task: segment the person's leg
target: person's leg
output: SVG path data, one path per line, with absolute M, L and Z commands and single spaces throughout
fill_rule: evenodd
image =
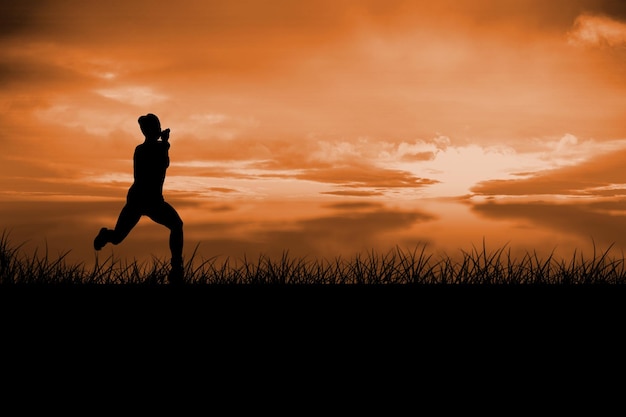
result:
M 94 249 L 99 250 L 106 245 L 107 242 L 116 245 L 123 241 L 135 225 L 137 224 L 141 217 L 141 212 L 135 208 L 126 204 L 122 209 L 120 213 L 116 224 L 115 229 L 102 228 L 94 241 Z
M 146 214 L 155 222 L 165 226 L 170 230 L 169 245 L 172 258 L 172 267 L 182 267 L 183 261 L 183 245 L 184 241 L 183 236 L 183 222 L 176 210 L 168 203 L 164 201 L 153 208 Z

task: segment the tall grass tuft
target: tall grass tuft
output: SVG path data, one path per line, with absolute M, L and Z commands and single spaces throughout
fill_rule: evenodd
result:
M 391 285 L 402 284 L 450 284 L 455 285 L 478 284 L 482 285 L 525 284 L 626 284 L 626 270 L 624 254 L 618 257 L 609 256 L 613 245 L 603 252 L 597 251 L 595 246 L 591 257 L 586 257 L 580 252 L 575 252 L 569 260 L 557 259 L 553 252 L 543 259 L 535 252 L 528 252 L 520 258 L 514 258 L 507 245 L 489 252 L 484 241 L 481 247 L 474 247 L 469 251 L 460 250 L 460 256 L 454 257 L 443 255 L 436 257 L 427 251 L 427 245 L 419 245 L 410 250 L 397 247 L 383 253 L 371 251 L 348 258 L 339 256 L 332 259 L 310 259 L 306 257 L 291 257 L 287 251 L 276 259 L 263 255 L 254 260 L 246 258 L 235 260 L 228 258 L 221 261 L 216 257 L 206 259 L 198 258 L 198 245 L 185 264 L 185 281 L 190 284 L 331 284 Z M 0 284 L 126 284 L 157 285 L 166 284 L 170 266 L 167 260 L 154 258 L 150 261 L 123 261 L 112 256 L 101 260 L 96 257 L 95 266 L 88 268 L 83 264 L 70 264 L 65 260 L 69 252 L 63 253 L 54 258 L 50 256 L 47 246 L 42 254 L 36 250 L 32 255 L 23 254 L 23 245 L 13 245 L 9 238 L 9 233 L 3 232 L 0 236 Z

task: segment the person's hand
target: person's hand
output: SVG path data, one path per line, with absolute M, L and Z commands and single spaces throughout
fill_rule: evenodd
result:
M 163 141 L 168 141 L 169 139 L 170 131 L 169 127 L 161 132 L 161 137 Z

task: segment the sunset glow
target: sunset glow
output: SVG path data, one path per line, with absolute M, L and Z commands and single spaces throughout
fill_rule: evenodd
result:
M 132 180 L 132 151 L 143 139 L 136 120 L 139 115 L 154 112 L 171 131 L 170 165 L 164 189 L 165 198 L 176 207 L 185 223 L 185 254 L 198 246 L 202 256 L 252 256 L 263 253 L 329 257 L 427 242 L 436 250 L 453 252 L 487 240 L 495 246 L 508 244 L 521 250 L 582 249 L 594 242 L 606 247 L 626 248 L 626 107 L 626 4 L 610 0 L 443 0 L 433 1 L 369 0 L 182 0 L 172 3 L 134 0 L 99 2 L 36 0 L 3 5 L 0 45 L 2 68 L 0 152 L 0 209 L 4 229 L 12 231 L 13 240 L 72 254 L 71 258 L 88 264 L 94 261 L 93 239 L 100 226 L 113 227 Z M 103 252 L 140 259 L 167 255 L 167 230 L 146 220 L 122 243 Z

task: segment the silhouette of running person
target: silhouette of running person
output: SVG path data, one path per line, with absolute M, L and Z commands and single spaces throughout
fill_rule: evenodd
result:
M 167 169 L 169 165 L 169 139 L 170 129 L 161 130 L 161 123 L 156 115 L 150 113 L 137 118 L 140 128 L 146 140 L 135 148 L 133 159 L 134 181 L 128 191 L 125 205 L 121 211 L 114 229 L 101 228 L 94 240 L 94 249 L 99 252 L 108 242 L 116 245 L 122 242 L 133 228 L 139 221 L 142 216 L 147 216 L 155 222 L 165 226 L 170 230 L 169 243 L 171 254 L 171 268 L 168 278 L 171 284 L 183 283 L 183 221 L 175 209 L 168 203 L 164 199 L 162 191 Z

